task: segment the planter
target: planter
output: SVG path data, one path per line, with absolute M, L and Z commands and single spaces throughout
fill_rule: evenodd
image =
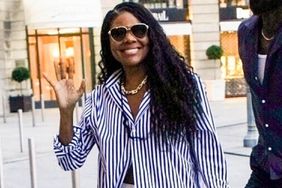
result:
M 24 112 L 31 110 L 32 106 L 31 97 L 31 95 L 28 96 L 23 94 L 22 82 L 30 78 L 30 73 L 27 67 L 15 67 L 12 72 L 11 77 L 12 79 L 20 84 L 20 93 L 21 95 L 14 96 L 10 96 L 9 99 L 10 108 L 10 112 L 17 112 L 19 108 L 20 109 Z
M 31 110 L 32 106 L 32 103 L 31 96 L 10 96 L 9 98 L 10 112 L 17 112 L 19 108 L 23 110 L 23 112 L 27 112 L 27 111 Z
M 207 96 L 209 101 L 221 101 L 225 99 L 225 80 L 223 79 L 220 79 L 216 80 L 206 80 L 204 81 L 206 86 Z

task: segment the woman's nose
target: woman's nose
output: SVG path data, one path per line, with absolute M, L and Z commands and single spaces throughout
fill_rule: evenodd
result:
M 124 39 L 124 41 L 136 41 L 136 38 L 131 31 L 128 31 L 127 30 L 126 35 Z

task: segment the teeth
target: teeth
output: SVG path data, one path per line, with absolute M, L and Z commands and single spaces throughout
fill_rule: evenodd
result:
M 133 54 L 137 53 L 138 49 L 136 48 L 134 49 L 128 49 L 124 51 L 124 53 L 129 54 Z

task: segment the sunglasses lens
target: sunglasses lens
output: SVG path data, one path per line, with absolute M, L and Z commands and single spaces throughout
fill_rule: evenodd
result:
M 125 36 L 127 31 L 126 30 L 125 28 L 121 27 L 119 28 L 113 28 L 110 33 L 114 40 L 119 41 L 123 40 Z
M 144 24 L 136 24 L 129 28 L 128 29 L 124 26 L 117 27 L 110 30 L 109 33 L 114 40 L 119 42 L 123 40 L 125 38 L 127 31 L 131 31 L 131 32 L 134 36 L 138 38 L 142 38 L 146 36 L 148 30 L 148 26 Z
M 146 33 L 147 33 L 147 29 L 146 25 L 145 25 L 139 24 L 141 25 L 135 25 L 131 27 L 131 31 L 136 37 L 141 38 L 145 37 Z

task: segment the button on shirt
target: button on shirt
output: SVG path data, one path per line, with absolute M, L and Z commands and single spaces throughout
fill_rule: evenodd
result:
M 87 98 L 85 108 L 82 119 L 79 124 L 74 126 L 74 137 L 69 145 L 63 146 L 56 137 L 54 141 L 54 148 L 60 166 L 65 170 L 73 170 L 82 166 L 85 161 L 88 154 L 94 145 L 96 144 L 99 150 L 99 165 L 98 188 L 121 188 L 128 167 L 132 162 L 135 188 L 192 188 L 196 187 L 195 180 L 195 172 L 191 157 L 190 150 L 194 150 L 199 165 L 198 176 L 202 188 L 204 180 L 206 180 L 209 188 L 222 188 L 229 187 L 227 183 L 226 163 L 222 149 L 218 141 L 209 106 L 203 90 L 202 83 L 195 74 L 202 100 L 201 102 L 204 112 L 197 115 L 197 129 L 192 137 L 194 141 L 193 147 L 185 140 L 170 143 L 169 147 L 165 147 L 160 136 L 160 144 L 156 144 L 156 136 L 150 133 L 150 90 L 146 92 L 140 105 L 136 119 L 133 119 L 126 97 L 120 93 L 120 81 L 121 71 L 117 71 L 107 80 L 105 84 L 97 86 L 93 92 Z M 122 117 L 123 110 L 128 122 L 128 128 L 123 124 Z

